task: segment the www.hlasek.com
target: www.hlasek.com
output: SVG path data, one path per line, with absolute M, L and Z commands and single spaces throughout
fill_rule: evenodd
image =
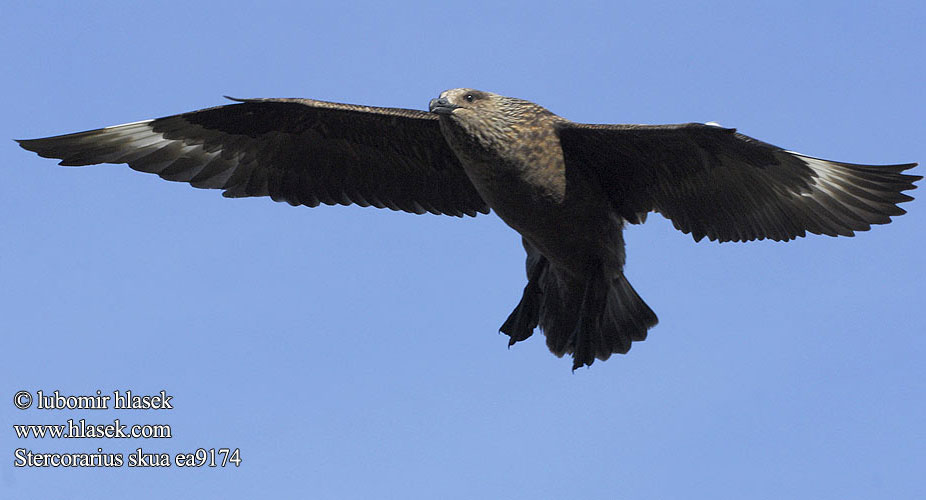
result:
M 32 437 L 42 439 L 48 438 L 55 439 L 83 439 L 106 438 L 136 439 L 140 438 L 151 439 L 163 439 L 172 437 L 170 424 L 135 424 L 130 426 L 122 424 L 118 418 L 111 424 L 87 424 L 84 418 L 76 422 L 69 418 L 65 424 L 13 424 L 17 438 L 23 439 Z
M 198 448 L 192 451 L 175 453 L 145 451 L 140 447 L 130 454 L 104 452 L 102 448 L 96 448 L 95 452 L 38 452 L 25 448 L 14 449 L 14 467 L 161 467 L 225 467 L 229 464 L 241 466 L 240 449 L 220 448 Z M 114 391 L 111 396 L 98 390 L 95 395 L 62 395 L 57 390 L 49 394 L 39 390 L 33 394 L 27 391 L 19 391 L 14 396 L 14 406 L 21 410 L 132 410 L 173 410 L 172 396 L 163 391 L 155 395 L 138 395 L 128 391 Z M 13 428 L 17 439 L 170 439 L 173 435 L 169 424 L 124 424 L 117 418 L 110 423 L 89 423 L 82 418 L 77 420 L 69 418 L 64 424 L 14 424 Z

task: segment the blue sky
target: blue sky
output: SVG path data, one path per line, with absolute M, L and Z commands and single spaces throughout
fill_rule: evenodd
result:
M 65 168 L 20 149 L 10 139 L 51 136 L 223 104 L 222 94 L 245 97 L 302 96 L 335 101 L 422 109 L 446 88 L 468 86 L 533 100 L 574 121 L 656 123 L 715 121 L 779 146 L 826 158 L 865 163 L 926 161 L 923 85 L 926 7 L 914 1 L 866 5 L 841 2 L 701 2 L 683 5 L 660 2 L 545 3 L 289 4 L 255 6 L 236 2 L 23 4 L 0 7 L 2 114 L 0 156 L 0 329 L 5 335 L 0 375 L 1 497 L 5 498 L 252 498 L 264 496 L 322 498 L 912 498 L 926 495 L 926 395 L 923 251 L 926 238 L 926 205 L 919 199 L 903 206 L 911 213 L 855 238 L 814 237 L 784 243 L 697 244 L 659 216 L 626 231 L 629 280 L 660 317 L 660 324 L 628 354 L 572 373 L 569 361 L 549 354 L 539 334 L 509 350 L 497 329 L 517 303 L 525 281 L 520 238 L 494 216 L 462 219 L 348 207 L 295 208 L 263 199 L 234 200 L 117 166 Z M 189 469 L 34 469 L 13 467 L 13 451 L 90 452 L 99 447 L 110 453 L 193 451 L 198 448 L 240 448 L 241 467 Z M 69 395 L 120 390 L 173 394 L 173 411 L 17 411 L 10 402 L 15 391 L 57 390 Z M 172 425 L 170 440 L 16 440 L 12 424 L 64 423 L 68 418 Z

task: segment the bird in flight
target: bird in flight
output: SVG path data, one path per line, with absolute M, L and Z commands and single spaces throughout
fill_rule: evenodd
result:
M 851 236 L 906 212 L 896 205 L 913 199 L 905 193 L 922 177 L 903 173 L 916 163 L 874 166 L 828 161 L 779 148 L 714 124 L 647 125 L 574 123 L 532 102 L 463 87 L 446 91 L 430 101 L 429 111 L 354 105 L 304 99 L 232 99 L 235 103 L 166 117 L 59 136 L 18 141 L 21 147 L 70 166 L 115 163 L 201 188 L 222 189 L 225 197 L 265 196 L 294 205 L 353 204 L 417 213 L 475 216 L 492 210 L 521 236 L 526 253 L 527 282 L 521 300 L 499 330 L 510 337 L 509 346 L 530 336 L 538 325 L 555 355 L 573 355 L 573 369 L 629 351 L 632 341 L 642 341 L 658 319 L 624 277 L 624 225 L 642 223 L 649 212 L 658 212 L 696 240 L 743 241 L 767 239 L 786 241 L 809 234 Z

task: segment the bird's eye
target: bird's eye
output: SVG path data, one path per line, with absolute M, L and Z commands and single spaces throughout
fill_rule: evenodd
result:
M 473 94 L 466 94 L 464 97 L 464 99 L 468 102 L 473 102 L 475 98 Z

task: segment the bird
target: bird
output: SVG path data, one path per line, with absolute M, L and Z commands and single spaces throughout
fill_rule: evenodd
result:
M 170 116 L 52 137 L 16 141 L 25 149 L 68 166 L 114 163 L 200 188 L 220 189 L 229 198 L 264 196 L 296 206 L 361 205 L 419 214 L 474 216 L 493 212 L 520 235 L 526 254 L 526 282 L 520 301 L 498 330 L 508 336 L 508 347 L 531 336 L 538 327 L 553 355 L 572 355 L 572 371 L 629 351 L 633 342 L 643 341 L 659 319 L 625 278 L 624 226 L 644 222 L 648 213 L 656 211 L 697 241 L 792 240 L 806 235 L 851 236 L 906 212 L 897 205 L 913 198 L 903 192 L 914 189 L 921 176 L 903 173 L 917 164 L 865 165 L 825 160 L 777 147 L 711 122 L 664 125 L 588 124 L 569 121 L 530 101 L 468 88 L 445 90 L 429 102 L 428 111 L 347 104 L 300 98 L 229 99 L 232 103 Z

